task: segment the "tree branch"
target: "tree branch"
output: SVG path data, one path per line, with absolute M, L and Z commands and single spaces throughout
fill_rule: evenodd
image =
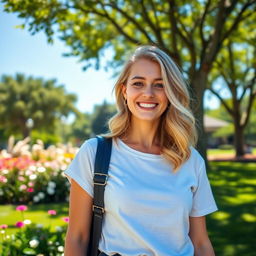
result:
M 148 24 L 154 33 L 155 33 L 156 37 L 157 40 L 159 44 L 163 47 L 165 47 L 165 44 L 160 33 L 160 30 L 156 28 L 156 27 L 151 20 L 148 15 L 147 9 L 146 8 L 144 4 L 144 0 L 139 0 L 140 3 L 142 7 L 142 14 L 145 19 L 145 20 Z
M 105 4 L 101 3 L 103 9 L 107 12 L 105 9 L 105 6 L 109 6 L 115 9 L 120 13 L 126 18 L 130 21 L 136 26 L 139 31 L 141 31 L 148 40 L 150 42 L 154 44 L 156 43 L 154 42 L 146 31 L 134 18 L 127 14 L 128 13 L 124 11 L 120 8 L 118 6 L 116 3 L 116 2 L 113 1 L 111 4 Z
M 229 107 L 225 101 L 219 94 L 220 93 L 218 93 L 212 88 L 208 88 L 208 90 L 210 90 L 221 102 L 225 108 L 229 113 L 231 116 L 234 116 L 234 114 L 233 110 Z
M 205 48 L 207 44 L 206 40 L 205 39 L 203 34 L 203 30 L 205 19 L 206 16 L 208 11 L 211 4 L 211 0 L 208 0 L 205 6 L 204 12 L 200 20 L 199 28 L 201 41 L 202 41 L 202 45 L 203 47 L 201 48 Z
M 86 9 L 82 6 L 77 4 L 76 6 L 78 10 L 79 9 L 83 12 L 87 14 L 88 13 L 93 13 L 106 19 L 110 21 L 114 26 L 120 34 L 121 34 L 131 42 L 135 44 L 140 44 L 141 42 L 135 39 L 131 36 L 127 34 L 119 24 L 114 19 L 110 17 L 109 13 L 105 10 L 104 6 L 102 6 L 103 8 L 104 13 L 100 12 L 94 8 L 92 6 L 90 11 Z
M 256 92 L 254 92 L 254 88 L 256 77 L 255 75 L 251 85 L 250 90 L 251 90 L 249 98 L 249 104 L 248 102 L 246 113 L 246 117 L 242 125 L 244 127 L 246 126 L 249 120 L 250 114 L 251 114 L 251 110 L 253 105 L 253 103 L 256 97 Z
M 243 13 L 251 6 L 256 3 L 256 1 L 254 0 L 250 1 L 248 1 L 245 3 L 240 11 L 237 15 L 234 21 L 229 30 L 227 30 L 223 37 L 221 41 L 222 42 L 227 38 L 229 37 L 231 33 L 235 30 L 240 22 L 246 18 L 253 14 L 255 14 L 255 11 L 250 12 L 249 14 L 244 17 L 243 18 Z M 230 12 L 229 8 L 228 10 L 227 8 L 227 12 Z M 233 1 L 236 2 L 238 1 Z

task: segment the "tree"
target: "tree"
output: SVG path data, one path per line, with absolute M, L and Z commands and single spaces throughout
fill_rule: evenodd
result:
M 96 135 L 108 132 L 108 127 L 107 123 L 110 118 L 116 113 L 116 109 L 114 105 L 108 104 L 105 100 L 102 105 L 95 105 L 94 108 L 93 112 L 91 116 L 91 129 L 93 134 Z
M 234 141 L 237 157 L 244 155 L 245 151 L 244 132 L 250 118 L 253 108 L 253 103 L 256 98 L 256 51 L 255 47 L 256 39 L 256 33 L 250 30 L 253 27 L 248 24 L 246 28 L 238 34 L 241 36 L 231 41 L 227 39 L 226 47 L 222 49 L 221 53 L 214 63 L 215 70 L 212 73 L 212 81 L 211 86 L 209 89 L 220 101 L 223 106 L 231 117 L 234 124 Z M 231 100 L 223 97 L 220 91 L 224 89 L 223 85 L 228 89 L 228 94 L 231 95 Z M 224 84 L 220 87 L 219 88 L 218 83 Z
M 31 127 L 28 126 L 28 119 L 32 126 L 33 124 L 33 129 L 50 133 L 54 133 L 57 121 L 58 122 L 62 116 L 67 116 L 71 113 L 76 113 L 78 112 L 74 105 L 77 97 L 73 94 L 66 93 L 64 87 L 56 85 L 56 80 L 49 80 L 45 81 L 40 78 L 26 77 L 22 74 L 17 74 L 14 78 L 6 75 L 2 76 L 0 84 L 0 103 L 1 101 L 0 110 L 0 128 L 4 129 L 6 135 L 17 134 L 21 133 L 24 137 L 28 137 Z
M 224 137 L 228 138 L 229 142 L 233 142 L 234 140 L 233 138 L 235 133 L 234 124 L 233 118 L 232 117 L 222 103 L 218 108 L 214 109 L 206 109 L 206 114 L 209 116 L 217 118 L 229 122 L 229 125 L 219 129 L 215 132 L 213 133 L 213 137 Z M 251 114 L 250 118 L 247 125 L 244 131 L 244 135 L 245 139 L 244 140 L 246 145 L 256 146 L 256 116 L 255 114 Z M 231 106 L 232 104 L 232 98 L 226 98 L 225 101 L 227 105 Z M 248 103 L 250 97 L 245 97 L 243 101 L 245 107 Z M 252 113 L 255 113 L 256 109 L 256 101 L 254 101 L 252 108 Z
M 69 141 L 71 138 L 76 144 L 81 145 L 82 142 L 87 139 L 90 138 L 92 132 L 91 129 L 91 118 L 90 114 L 86 113 L 85 113 L 77 116 L 77 117 L 72 124 L 68 125 L 70 126 L 70 130 L 67 137 L 68 137 Z
M 135 45 L 144 44 L 150 44 L 157 45 L 168 53 L 185 72 L 195 99 L 192 105 L 193 110 L 198 121 L 200 132 L 200 139 L 198 145 L 199 150 L 206 158 L 206 139 L 203 127 L 203 98 L 209 74 L 212 68 L 213 63 L 227 38 L 246 20 L 254 14 L 256 0 L 220 0 L 216 1 L 208 0 L 201 1 L 193 0 L 188 1 L 162 0 L 150 0 L 126 1 L 120 0 L 116 1 L 110 0 L 90 0 L 86 1 L 72 0 L 68 1 L 54 0 L 43 1 L 35 0 L 28 1 L 24 0 L 2 0 L 5 4 L 5 12 L 18 12 L 20 17 L 25 19 L 24 27 L 28 27 L 29 31 L 33 34 L 43 30 L 51 43 L 54 33 L 58 34 L 63 41 L 72 49 L 67 55 L 79 56 L 81 60 L 86 60 L 86 67 L 93 64 L 99 68 L 101 58 L 107 48 L 111 48 L 115 51 L 111 63 L 113 68 L 121 63 L 129 50 Z

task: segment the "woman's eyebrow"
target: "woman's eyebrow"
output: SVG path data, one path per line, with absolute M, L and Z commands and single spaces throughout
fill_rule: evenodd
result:
M 134 76 L 131 80 L 139 79 L 143 80 L 147 80 L 146 79 L 145 77 L 138 76 Z M 156 78 L 156 79 L 153 80 L 155 81 L 161 81 L 164 79 L 160 78 Z

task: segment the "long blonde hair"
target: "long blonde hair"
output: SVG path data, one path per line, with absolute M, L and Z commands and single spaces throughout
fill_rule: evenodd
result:
M 125 65 L 114 87 L 117 107 L 117 114 L 112 117 L 108 122 L 110 133 L 105 136 L 107 137 L 115 139 L 126 134 L 129 129 L 131 124 L 130 120 L 131 114 L 125 102 L 122 92 L 122 86 L 126 84 L 132 65 L 139 59 L 147 59 L 155 62 L 160 65 L 166 95 L 170 103 L 170 104 L 166 111 L 162 114 L 157 133 L 161 150 L 162 156 L 173 165 L 174 171 L 177 171 L 182 164 L 190 157 L 191 151 L 190 146 L 194 146 L 197 140 L 197 134 L 195 126 L 195 119 L 190 108 L 190 96 L 185 82 L 179 69 L 170 57 L 165 52 L 154 46 L 142 46 L 137 48 Z

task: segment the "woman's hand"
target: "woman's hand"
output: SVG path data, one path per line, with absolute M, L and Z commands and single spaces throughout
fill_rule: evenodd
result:
M 206 225 L 205 217 L 203 216 L 201 217 L 190 217 L 190 230 L 189 235 L 191 239 L 194 246 L 194 255 L 197 256 L 215 256 L 215 254 L 211 243 L 208 236 Z

